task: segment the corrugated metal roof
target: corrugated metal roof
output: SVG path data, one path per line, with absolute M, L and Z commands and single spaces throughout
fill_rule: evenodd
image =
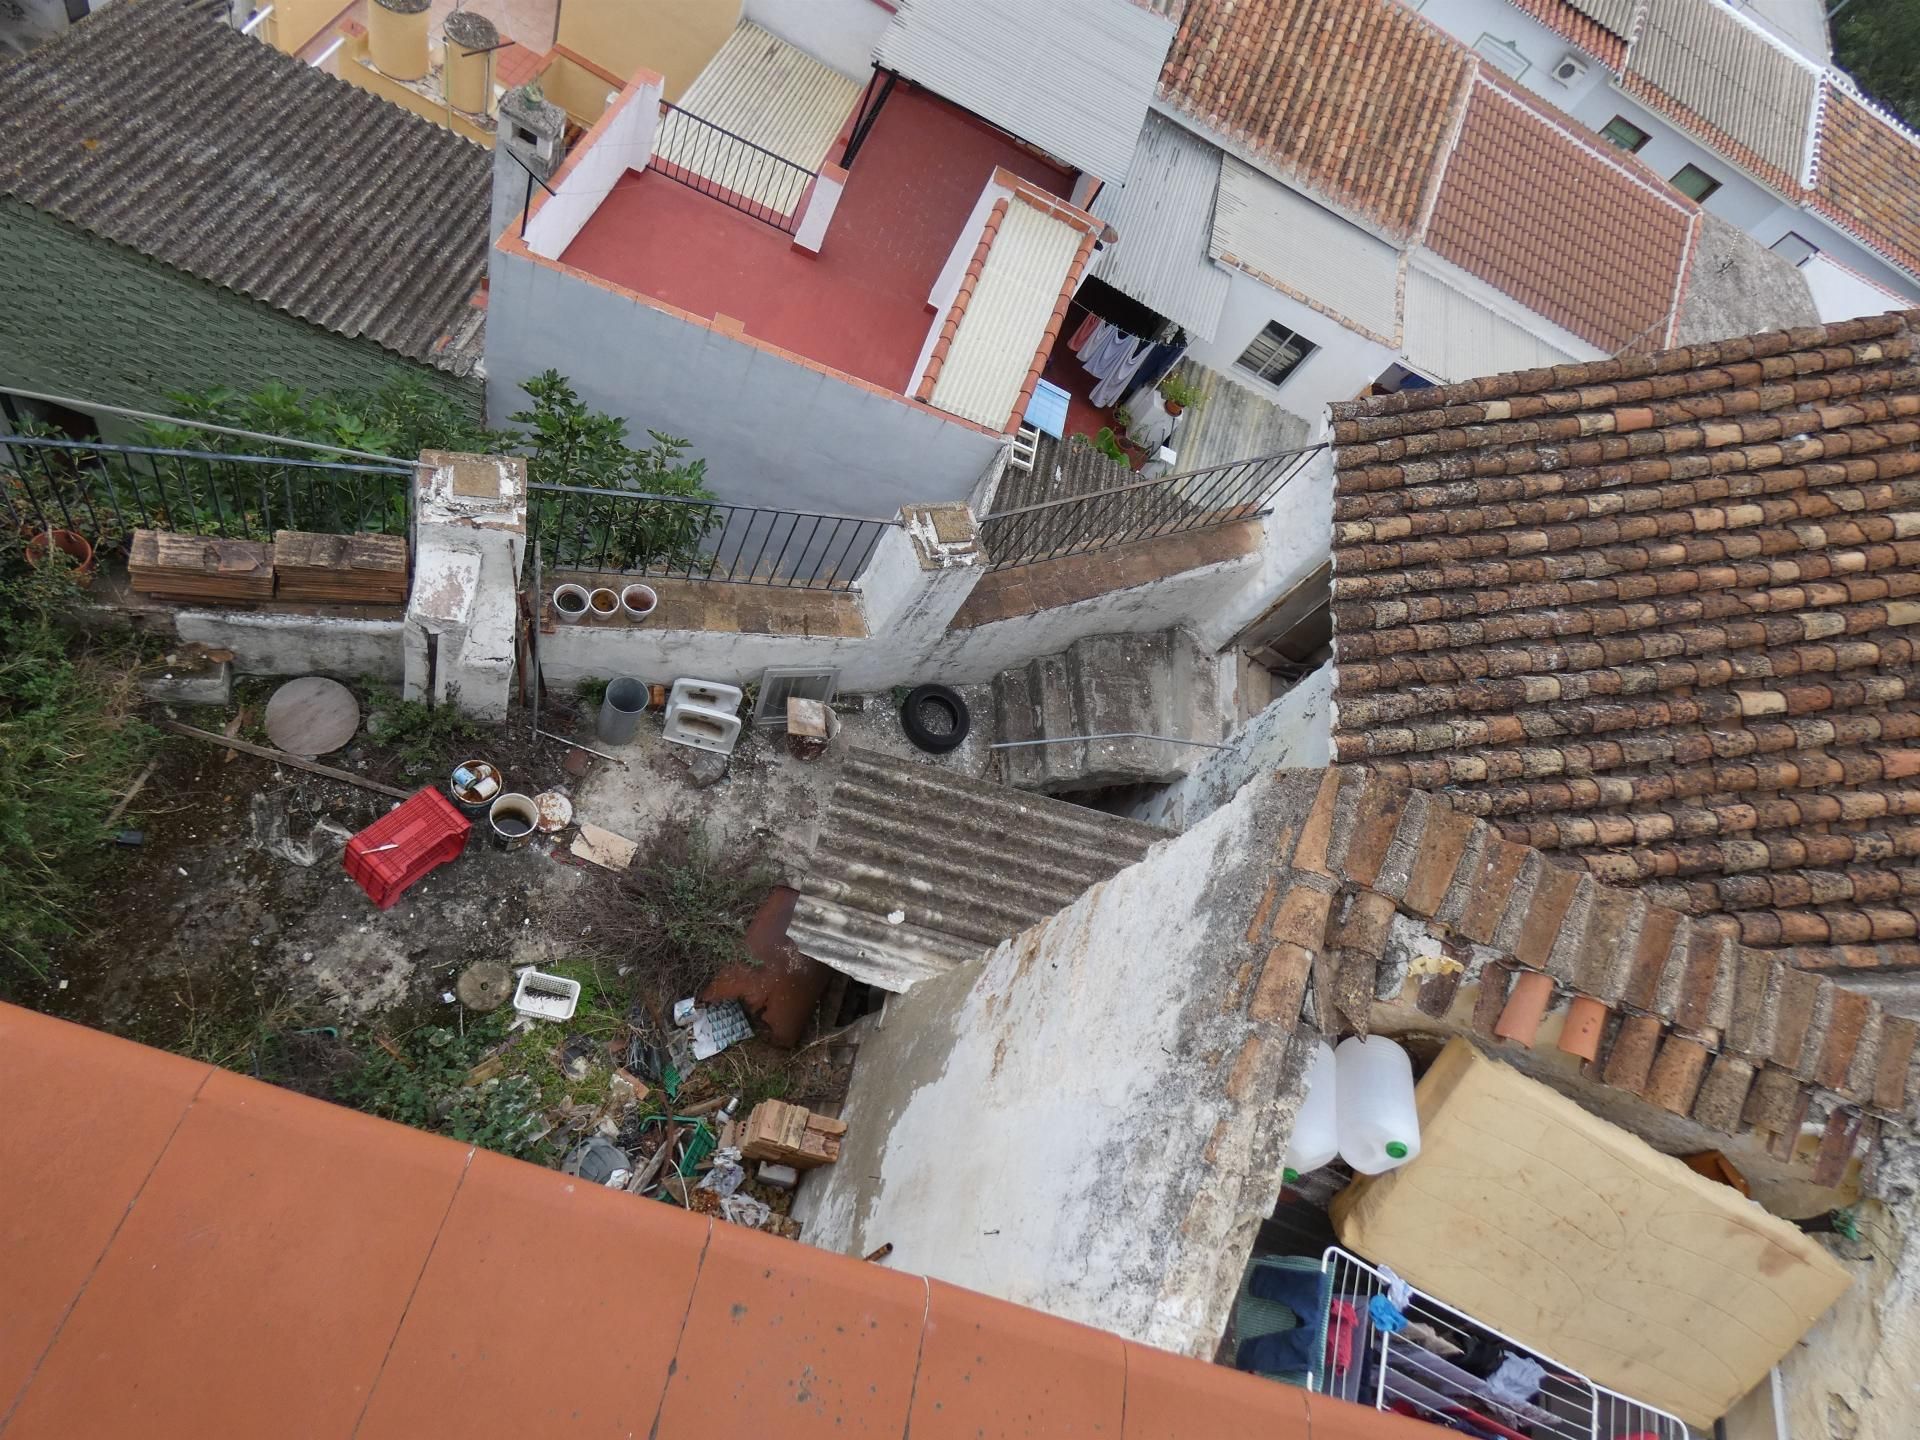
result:
M 1212 340 L 1230 287 L 1228 274 L 1210 260 L 1209 247 L 1222 151 L 1172 121 L 1149 112 L 1124 184 L 1105 186 L 1091 207 L 1094 215 L 1111 225 L 1121 238 L 1098 255 L 1091 273 L 1204 340 Z
M 435 348 L 475 314 L 469 302 L 485 271 L 492 166 L 488 151 L 369 92 L 350 86 L 172 0 L 122 0 L 0 70 L 0 191 L 93 234 L 345 336 L 364 337 L 417 360 L 450 364 Z
M 1168 17 L 1120 0 L 899 0 L 897 13 L 877 48 L 876 63 L 920 84 L 1086 172 L 1107 179 L 1124 177 L 1175 28 Z
M 1015 197 L 1009 204 L 990 245 L 929 398 L 935 407 L 998 431 L 1006 428 L 1022 392 L 1086 232 Z
M 1398 252 L 1394 248 L 1237 159 L 1228 155 L 1223 162 L 1209 253 L 1320 306 L 1389 342 L 1397 329 Z
M 860 85 L 757 25 L 743 21 L 680 98 L 679 108 L 811 171 L 818 171 L 861 96 Z M 760 173 L 736 151 L 706 143 L 697 128 L 664 128 L 655 154 L 789 215 L 801 197 L 788 173 Z
M 857 749 L 849 753 L 800 890 L 788 936 L 802 952 L 853 977 L 895 993 L 971 959 L 1070 905 L 1082 892 L 1139 860 L 1166 832 L 1075 804 L 964 777 L 946 768 Z
M 1791 179 L 1801 176 L 1819 81 L 1817 69 L 1716 0 L 1640 0 L 1646 10 L 1627 55 L 1627 69 Z
M 1438 277 L 1412 267 L 1406 281 L 1404 353 L 1410 366 L 1429 378 L 1451 384 L 1479 377 L 1573 362 L 1575 358 Z

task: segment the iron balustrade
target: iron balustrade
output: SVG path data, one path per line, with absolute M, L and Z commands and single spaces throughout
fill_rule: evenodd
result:
M 1117 486 L 1085 494 L 989 514 L 979 521 L 980 538 L 993 570 L 1012 568 L 1129 543 L 1224 526 L 1267 514 L 1273 499 L 1325 445 L 1320 445 Z
M 898 521 L 739 505 L 643 492 L 537 483 L 531 484 L 531 522 L 551 571 L 589 572 L 825 590 L 847 590 L 863 571 L 883 534 Z
M 338 462 L 72 440 L 62 437 L 0 434 L 0 501 L 10 522 L 19 530 L 65 529 L 82 533 L 99 551 L 122 547 L 137 528 L 270 542 L 277 529 L 330 533 L 408 534 L 414 467 L 403 463 Z
M 648 168 L 791 235 L 796 230 L 801 205 L 817 173 L 670 103 L 662 100 L 659 124 Z

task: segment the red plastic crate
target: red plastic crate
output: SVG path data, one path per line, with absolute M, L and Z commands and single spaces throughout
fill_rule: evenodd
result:
M 342 865 L 380 910 L 390 908 L 405 890 L 436 867 L 458 857 L 464 850 L 471 824 L 438 790 L 430 787 L 420 791 L 347 841 Z

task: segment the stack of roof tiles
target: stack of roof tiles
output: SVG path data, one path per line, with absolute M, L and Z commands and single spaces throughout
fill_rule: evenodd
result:
M 1488 818 L 1506 839 L 1547 849 L 1749 946 L 1792 947 L 1809 967 L 1911 968 L 1920 961 L 1920 689 L 1915 664 L 1920 589 L 1920 314 L 1913 312 L 1519 374 L 1335 405 L 1335 755 L 1446 796 L 1463 812 Z
M 1255 994 L 1284 994 L 1288 1012 L 1299 1005 L 1310 975 L 1319 1026 L 1330 1033 L 1368 1030 L 1376 994 L 1405 995 L 1435 1021 L 1455 1014 L 1482 1046 L 1532 1045 L 1541 1014 L 1566 1002 L 1559 1046 L 1588 1060 L 1583 1076 L 1723 1135 L 1746 1135 L 1821 1185 L 1838 1184 L 1852 1159 L 1865 1157 L 1880 1124 L 1908 1124 L 1919 1022 L 1886 1014 L 1876 1001 L 1630 891 L 1605 885 L 1553 856 L 1507 839 L 1495 826 L 1371 770 L 1350 766 L 1286 776 L 1284 785 L 1311 787 L 1314 796 L 1277 855 L 1275 875 L 1247 933 L 1272 945 Z M 1380 989 L 1383 976 L 1409 974 L 1389 963 L 1396 936 L 1410 928 L 1433 936 L 1460 963 Z M 1571 1024 L 1575 1004 L 1599 1015 L 1597 1027 Z

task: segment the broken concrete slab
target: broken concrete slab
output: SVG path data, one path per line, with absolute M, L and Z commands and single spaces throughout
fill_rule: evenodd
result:
M 638 848 L 637 842 L 590 823 L 582 823 L 569 849 L 574 856 L 613 871 L 624 871 L 631 865 Z

